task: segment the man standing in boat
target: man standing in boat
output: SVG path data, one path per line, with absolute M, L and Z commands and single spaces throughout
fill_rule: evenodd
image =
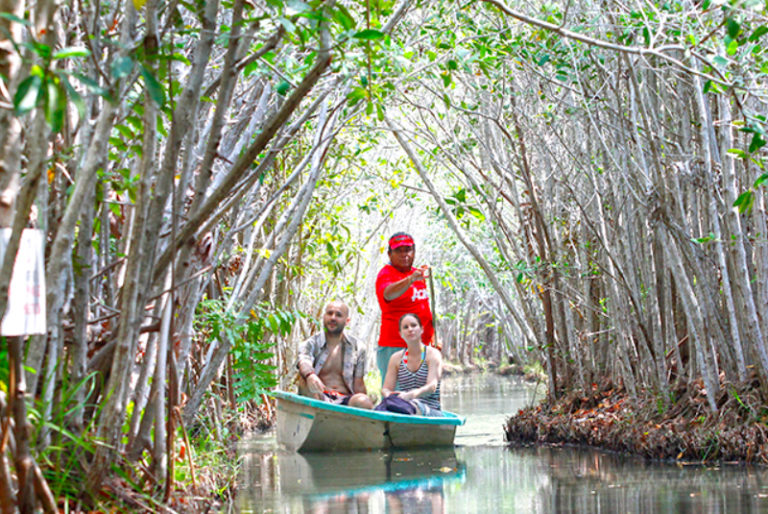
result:
M 425 279 L 429 277 L 430 269 L 427 265 L 413 267 L 415 252 L 415 244 L 412 236 L 404 232 L 397 232 L 388 240 L 388 254 L 390 262 L 381 269 L 376 280 L 376 293 L 382 315 L 377 354 L 377 366 L 384 381 L 390 358 L 395 352 L 406 347 L 406 343 L 399 334 L 399 320 L 404 314 L 415 313 L 419 318 L 423 327 L 422 342 L 428 345 L 433 341 L 434 332 L 433 321 Z
M 334 403 L 369 409 L 374 407 L 368 396 L 364 382 L 367 362 L 365 347 L 355 338 L 344 333 L 344 329 L 349 321 L 349 308 L 342 300 L 333 300 L 327 305 L 323 314 L 323 331 L 309 338 L 300 345 L 297 366 L 300 377 L 299 384 L 299 394 Z

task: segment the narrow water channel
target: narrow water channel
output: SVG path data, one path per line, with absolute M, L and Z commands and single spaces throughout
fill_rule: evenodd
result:
M 690 466 L 673 463 L 650 463 L 640 459 L 584 449 L 568 448 L 534 448 L 510 449 L 504 444 L 502 426 L 506 417 L 530 402 L 543 391 L 518 379 L 488 375 L 446 377 L 443 387 L 443 408 L 464 415 L 468 422 L 457 431 L 455 448 L 425 451 L 366 452 L 297 454 L 278 449 L 273 432 L 259 435 L 242 444 L 245 460 L 238 488 L 240 512 L 311 513 L 475 513 L 498 512 L 523 513 L 737 513 L 768 512 L 768 468 L 740 466 Z

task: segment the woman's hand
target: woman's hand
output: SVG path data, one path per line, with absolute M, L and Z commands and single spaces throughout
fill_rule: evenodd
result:
M 416 393 L 415 395 L 416 390 L 409 390 L 411 391 L 402 392 L 398 392 L 398 396 L 403 399 L 406 400 L 412 400 L 418 397 L 417 396 Z

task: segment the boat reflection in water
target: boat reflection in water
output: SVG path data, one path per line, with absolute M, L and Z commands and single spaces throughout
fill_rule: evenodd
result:
M 443 512 L 444 491 L 445 485 L 462 483 L 466 475 L 465 465 L 457 459 L 454 448 L 377 452 L 345 452 L 300 454 L 275 450 L 270 452 L 252 453 L 253 461 L 245 465 L 239 490 L 240 502 L 243 512 L 415 512 Z

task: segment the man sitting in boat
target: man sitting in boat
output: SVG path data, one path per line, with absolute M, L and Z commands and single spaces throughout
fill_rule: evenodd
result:
M 373 405 L 367 393 L 364 381 L 367 364 L 365 347 L 353 337 L 344 333 L 345 326 L 349 321 L 349 309 L 343 301 L 337 299 L 328 303 L 323 314 L 323 331 L 309 338 L 300 345 L 297 366 L 300 375 L 299 386 L 300 394 L 333 403 L 368 409 L 372 409 Z
M 406 402 L 413 406 L 412 414 L 428 416 L 442 416 L 440 397 L 440 381 L 442 370 L 442 356 L 440 351 L 433 347 L 422 344 L 423 327 L 419 316 L 413 313 L 403 314 L 399 321 L 399 332 L 408 347 L 404 350 L 400 350 L 391 356 L 381 392 L 385 398 L 377 410 L 394 410 L 401 412 L 399 403 Z M 392 400 L 390 396 L 396 396 L 398 400 Z M 388 407 L 387 403 L 396 403 Z

